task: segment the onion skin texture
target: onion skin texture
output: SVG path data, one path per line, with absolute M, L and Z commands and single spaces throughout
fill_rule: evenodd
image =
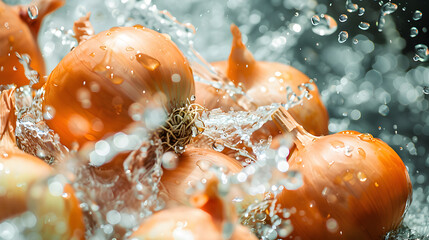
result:
M 369 134 L 363 134 L 353 131 L 348 131 L 317 138 L 303 131 L 301 127 L 297 136 L 299 140 L 297 144 L 298 151 L 294 151 L 289 161 L 290 170 L 299 171 L 303 177 L 303 186 L 294 191 L 285 189 L 276 197 L 281 208 L 294 209 L 290 217 L 294 230 L 286 239 L 382 239 L 384 235 L 398 227 L 411 199 L 412 185 L 406 168 L 399 156 L 385 143 L 379 139 L 374 138 Z
M 12 90 L 2 91 L 0 106 L 0 138 L 0 207 L 0 222 L 6 219 L 14 217 L 29 210 L 37 217 L 38 221 L 35 227 L 43 239 L 55 239 L 59 238 L 64 239 L 84 239 L 85 230 L 83 216 L 73 190 L 70 185 L 64 185 L 62 194 L 54 195 L 48 190 L 48 186 L 42 181 L 54 173 L 54 170 L 46 163 L 40 159 L 22 151 L 16 146 L 14 132 L 16 121 L 16 117 L 14 113 L 14 96 Z M 60 232 L 56 231 L 56 227 L 62 221 L 66 227 Z
M 170 209 L 164 210 L 154 214 L 146 221 L 131 235 L 130 239 L 140 239 L 149 240 L 162 239 L 166 240 L 181 239 L 208 240 L 223 240 L 221 229 L 217 223 L 213 219 L 210 214 L 197 208 L 185 207 L 177 207 Z M 238 225 L 230 239 L 233 240 L 255 240 L 257 239 L 249 230 L 242 226 Z
M 187 60 L 173 42 L 166 36 L 141 26 L 133 27 L 116 27 L 93 36 L 82 42 L 63 59 L 50 75 L 45 85 L 44 108 L 50 107 L 55 109 L 55 115 L 52 119 L 47 121 L 48 126 L 58 134 L 62 143 L 69 148 L 74 141 L 81 145 L 86 142 L 99 140 L 109 134 L 120 131 L 133 121 L 129 114 L 130 107 L 133 103 L 138 102 L 133 107 L 143 108 L 147 106 L 162 107 L 168 112 L 175 108 L 184 106 L 195 92 L 192 71 Z M 180 80 L 176 77 L 180 75 Z
M 37 18 L 33 20 L 28 17 L 27 10 L 27 6 L 9 6 L 5 4 L 0 0 L 0 25 L 5 27 L 0 32 L 0 85 L 14 84 L 19 87 L 30 84 L 24 73 L 24 68 L 16 56 L 15 51 L 21 54 L 28 54 L 31 59 L 30 67 L 38 72 L 40 76 L 39 82 L 32 87 L 36 89 L 41 87 L 44 83 L 42 78 L 46 73 L 44 60 L 37 44 L 37 37 L 40 26 L 44 17 L 64 4 L 64 0 L 39 0 L 32 3 L 39 8 L 39 14 Z
M 190 148 L 183 153 L 179 157 L 177 168 L 170 170 L 164 169 L 161 181 L 163 188 L 163 193 L 167 195 L 169 200 L 166 205 L 173 205 L 178 203 L 183 204 L 189 204 L 189 195 L 186 194 L 186 190 L 190 187 L 190 184 L 196 184 L 204 178 L 209 177 L 210 173 L 206 167 L 212 165 L 220 166 L 224 167 L 226 172 L 233 174 L 239 173 L 242 169 L 241 164 L 236 160 L 223 154 L 210 149 Z
M 256 61 L 250 52 L 241 41 L 241 34 L 237 26 L 232 25 L 231 30 L 233 37 L 232 49 L 228 61 L 213 62 L 212 65 L 225 75 L 237 86 L 241 86 L 246 93 L 253 101 L 258 106 L 270 105 L 273 103 L 284 103 L 287 101 L 286 92 L 286 87 L 290 86 L 293 91 L 297 93 L 299 85 L 303 83 L 309 83 L 310 79 L 304 74 L 295 68 L 280 63 L 270 62 Z M 328 125 L 329 117 L 327 111 L 320 98 L 317 87 L 314 83 L 314 90 L 309 91 L 312 96 L 310 100 L 304 99 L 303 104 L 294 107 L 288 110 L 292 116 L 310 132 L 315 135 L 323 135 L 328 134 Z M 216 89 L 203 83 L 196 82 L 196 102 L 204 106 L 209 109 L 220 108 L 226 112 L 232 110 L 243 110 L 224 91 Z M 280 132 L 273 123 L 267 123 L 261 130 L 266 129 L 262 133 L 268 136 L 270 135 L 274 137 L 280 134 Z

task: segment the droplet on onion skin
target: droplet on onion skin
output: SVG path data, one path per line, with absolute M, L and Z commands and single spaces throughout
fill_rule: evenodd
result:
M 160 62 L 154 58 L 142 53 L 139 53 L 135 55 L 137 61 L 143 66 L 150 71 L 154 71 L 160 66 Z
M 27 11 L 28 15 L 30 18 L 30 19 L 34 20 L 38 17 L 39 13 L 39 10 L 37 6 L 32 4 L 28 7 Z

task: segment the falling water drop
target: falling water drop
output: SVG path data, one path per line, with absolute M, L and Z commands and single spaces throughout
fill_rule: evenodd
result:
M 386 14 L 390 14 L 396 11 L 398 7 L 398 5 L 394 3 L 388 2 L 386 3 L 382 6 L 382 7 L 381 11 Z
M 427 61 L 429 58 L 429 50 L 427 46 L 423 44 L 419 44 L 415 46 L 415 50 L 416 54 L 413 59 L 415 60 L 413 61 L 418 61 L 423 62 Z
M 381 105 L 378 110 L 379 114 L 383 116 L 387 116 L 390 110 L 388 106 L 386 105 Z
M 416 10 L 413 15 L 413 20 L 417 21 L 421 19 L 422 17 L 422 12 L 418 10 Z
M 412 27 L 410 30 L 410 37 L 416 37 L 418 34 L 418 29 L 416 27 Z
M 354 38 L 353 40 L 353 44 L 356 44 L 360 41 L 358 39 Z
M 363 16 L 365 12 L 365 8 L 361 7 L 360 9 L 359 7 L 358 16 Z
M 312 31 L 316 34 L 322 36 L 329 35 L 333 34 L 336 30 L 338 25 L 337 26 L 337 22 L 330 16 L 325 14 L 323 14 L 319 16 L 320 20 L 319 24 L 315 25 L 313 25 Z
M 28 8 L 27 10 L 28 16 L 31 17 L 29 18 L 33 20 L 37 18 L 39 13 L 39 11 L 36 5 L 31 4 Z
M 348 12 L 356 12 L 358 9 L 358 5 L 353 3 L 352 2 L 351 0 L 347 0 L 346 3 L 346 8 Z
M 345 14 L 341 14 L 339 17 L 339 21 L 342 22 L 346 22 L 348 20 L 348 16 Z
M 318 15 L 314 15 L 313 17 L 312 15 L 311 22 L 311 23 L 315 26 L 319 24 L 320 22 L 320 17 Z
M 368 30 L 370 26 L 370 24 L 366 22 L 362 22 L 357 26 L 361 29 L 364 30 Z
M 343 42 L 347 41 L 348 37 L 348 32 L 346 31 L 341 31 L 338 35 L 338 42 L 341 43 L 345 43 Z
M 136 57 L 137 61 L 144 66 L 147 70 L 151 71 L 155 71 L 160 65 L 160 62 L 154 58 L 142 53 L 137 53 L 135 57 Z
M 423 93 L 427 95 L 429 94 L 429 86 L 424 86 L 423 89 Z

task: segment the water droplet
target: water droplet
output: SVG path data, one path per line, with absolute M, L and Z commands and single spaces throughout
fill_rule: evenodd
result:
M 365 8 L 361 7 L 360 9 L 359 7 L 358 16 L 363 16 L 365 12 Z
M 346 183 L 347 182 L 353 179 L 354 176 L 353 175 L 351 172 L 348 171 L 344 174 L 343 179 Z
M 133 47 L 129 46 L 130 47 L 126 47 L 126 51 L 133 51 L 135 49 Z
M 196 164 L 200 169 L 200 170 L 204 172 L 209 170 L 212 164 L 209 161 L 205 160 L 198 160 L 196 163 Z
M 353 153 L 354 147 L 352 146 L 348 146 L 350 145 L 346 146 L 344 149 L 344 152 L 345 156 L 349 157 L 352 156 L 352 151 Z
M 181 80 L 181 76 L 179 74 L 175 73 L 176 74 L 172 74 L 171 78 L 172 82 L 177 83 L 179 83 Z
M 166 169 L 170 169 L 168 170 L 174 169 L 176 168 L 178 164 L 179 158 L 177 154 L 171 151 L 164 153 L 161 158 L 162 166 Z
M 422 12 L 418 10 L 416 10 L 413 15 L 413 20 L 417 21 L 421 19 L 422 17 Z
M 385 14 L 390 14 L 394 12 L 398 9 L 398 5 L 394 3 L 388 2 L 386 3 L 382 6 L 381 12 Z
M 190 99 L 191 101 L 195 101 L 196 100 L 196 96 L 195 95 L 191 95 Z
M 55 108 L 49 105 L 47 105 L 44 107 L 43 116 L 45 120 L 50 120 L 54 118 L 55 114 Z
M 348 37 L 348 32 L 346 31 L 341 31 L 338 35 L 338 41 L 339 43 L 343 43 L 347 41 Z
M 367 133 L 363 134 L 358 135 L 358 137 L 359 139 L 364 141 L 371 142 L 375 141 L 375 140 L 371 134 Z
M 370 24 L 366 22 L 362 22 L 358 25 L 360 29 L 364 30 L 368 30 L 370 26 Z
M 412 27 L 410 30 L 410 37 L 416 37 L 418 34 L 418 29 L 416 27 Z
M 39 11 L 36 5 L 31 4 L 28 8 L 27 10 L 28 16 L 31 17 L 29 18 L 33 20 L 37 18 L 39 13 Z
M 144 66 L 144 67 L 150 71 L 154 71 L 155 70 L 160 66 L 160 62 L 154 58 L 147 55 L 145 54 L 139 53 L 135 55 L 138 62 Z
M 336 21 L 330 16 L 325 14 L 321 14 L 323 15 L 320 15 L 320 23 L 312 27 L 312 31 L 316 34 L 321 36 L 330 35 L 334 33 L 337 29 L 338 26 Z
M 293 171 L 291 170 L 287 172 L 286 171 L 285 176 L 280 182 L 286 189 L 291 190 L 295 190 L 299 188 L 303 185 L 303 181 L 301 173 L 297 171 Z
M 357 174 L 357 179 L 358 177 L 359 181 L 364 182 L 367 180 L 367 177 L 365 173 L 359 171 Z
M 339 17 L 339 21 L 342 22 L 346 22 L 348 20 L 348 16 L 345 14 L 341 14 Z
M 335 140 L 329 143 L 334 147 L 334 149 L 344 148 L 345 146 L 345 144 L 341 141 Z
M 212 146 L 215 151 L 221 152 L 223 151 L 225 147 L 224 145 L 224 141 L 221 139 L 216 139 Z
M 107 49 L 107 46 L 102 45 L 101 47 L 100 45 L 100 49 L 105 50 Z
M 353 40 L 353 44 L 356 44 L 360 41 L 358 39 L 354 38 Z
M 375 187 L 379 187 L 379 185 L 376 181 L 374 184 Z
M 110 75 L 110 78 L 112 82 L 113 83 L 117 85 L 118 85 L 124 82 L 124 79 L 118 76 L 113 74 L 112 72 Z
M 427 95 L 429 94 L 429 86 L 424 86 L 423 89 L 423 93 Z
M 351 0 L 347 0 L 346 3 L 346 8 L 348 12 L 356 12 L 358 9 L 358 5 L 353 3 L 352 2 Z
M 386 105 L 381 105 L 378 110 L 379 114 L 383 116 L 387 116 L 390 110 L 388 106 Z
M 311 23 L 315 26 L 319 24 L 320 22 L 320 17 L 317 15 L 315 15 L 311 17 Z
M 427 61 L 429 58 L 429 50 L 427 46 L 423 44 L 419 44 L 415 46 L 415 50 L 416 54 L 413 59 L 415 60 L 413 61 L 418 61 L 423 62 Z
M 337 221 L 335 219 L 331 218 L 327 220 L 326 225 L 327 228 L 329 232 L 333 233 L 337 232 L 339 227 Z
M 358 148 L 358 150 L 357 150 L 360 156 L 364 159 L 366 158 L 366 154 L 364 150 L 362 148 Z
M 95 57 L 96 53 L 94 52 L 93 52 L 89 54 L 89 56 L 94 57 Z

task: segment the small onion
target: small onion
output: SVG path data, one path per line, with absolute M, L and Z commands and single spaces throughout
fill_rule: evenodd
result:
M 298 150 L 293 153 L 289 161 L 290 171 L 297 171 L 302 174 L 303 185 L 296 190 L 284 189 L 277 197 L 280 207 L 290 209 L 290 219 L 294 229 L 288 239 L 353 239 L 381 239 L 388 232 L 395 229 L 400 225 L 405 211 L 411 199 L 412 187 L 406 167 L 396 152 L 380 139 L 373 138 L 370 134 L 363 134 L 353 131 L 342 132 L 322 137 L 315 137 L 304 130 L 302 126 L 298 125 L 287 111 L 282 108 L 273 115 L 274 120 L 282 130 L 296 133 L 296 145 Z
M 224 74 L 237 86 L 241 86 L 249 97 L 252 99 L 257 106 L 262 106 L 269 105 L 273 103 L 287 103 L 287 98 L 286 88 L 290 87 L 294 92 L 299 93 L 298 85 L 306 83 L 310 83 L 310 79 L 306 75 L 294 68 L 280 63 L 270 62 L 256 61 L 249 50 L 245 46 L 242 42 L 241 34 L 237 26 L 231 25 L 231 31 L 233 35 L 232 49 L 228 61 L 215 62 L 211 64 Z M 318 135 L 328 134 L 328 113 L 320 98 L 317 87 L 313 84 L 314 89 L 308 92 L 312 95 L 312 99 L 304 99 L 302 105 L 296 106 L 288 110 L 291 114 L 301 124 L 311 133 Z M 242 110 L 228 95 L 225 91 L 215 89 L 197 81 L 196 83 L 196 102 L 204 106 L 209 109 L 220 108 L 224 111 L 229 111 L 231 108 L 235 110 Z M 272 123 L 268 123 L 262 128 L 266 129 L 264 134 L 275 136 L 279 134 L 278 130 Z
M 174 202 L 184 204 L 188 204 L 189 195 L 186 193 L 189 188 L 194 187 L 203 179 L 208 177 L 210 173 L 209 168 L 212 166 L 222 167 L 225 173 L 235 174 L 241 171 L 242 167 L 240 163 L 236 160 L 223 154 L 210 149 L 190 148 L 178 157 L 178 164 L 176 168 L 169 170 L 165 168 L 161 180 L 161 184 L 163 185 L 164 191 L 170 201 L 169 203 L 173 204 Z
M 27 10 L 29 6 L 24 5 L 14 6 L 9 6 L 5 4 L 0 0 L 0 26 L 2 26 L 0 33 L 0 85 L 14 84 L 19 87 L 30 84 L 30 80 L 26 77 L 24 68 L 17 57 L 16 52 L 21 55 L 26 54 L 31 58 L 30 67 L 38 72 L 40 77 L 45 75 L 45 64 L 41 53 L 37 43 L 37 37 L 43 18 L 50 13 L 64 4 L 64 0 L 41 0 L 33 1 L 32 7 L 38 9 L 38 17 L 32 20 L 28 15 Z M 39 88 L 44 84 L 41 77 L 38 84 L 33 85 L 33 88 Z
M 45 92 L 43 104 L 45 112 L 53 112 L 47 121 L 48 126 L 58 134 L 62 143 L 70 148 L 75 141 L 80 145 L 86 142 L 99 140 L 109 134 L 117 132 L 123 129 L 134 120 L 139 120 L 140 114 L 150 107 L 165 109 L 167 115 L 177 109 L 186 107 L 194 92 L 194 83 L 192 71 L 187 60 L 178 48 L 167 36 L 141 26 L 137 25 L 133 27 L 115 27 L 87 38 L 77 35 L 80 40 L 80 44 L 68 54 L 64 58 L 52 72 L 44 86 Z M 88 31 L 86 24 L 83 31 Z M 82 28 L 75 25 L 75 29 Z
M 29 210 L 34 214 L 38 221 L 36 226 L 40 235 L 44 239 L 83 239 L 85 231 L 83 216 L 73 190 L 70 185 L 64 185 L 58 181 L 53 182 L 52 188 L 43 183 L 45 179 L 54 173 L 53 169 L 47 164 L 38 158 L 24 152 L 17 148 L 14 134 L 16 122 L 14 103 L 15 96 L 13 90 L 6 90 L 1 93 L 0 106 L 0 173 L 0 222 L 4 220 L 21 214 Z M 56 226 L 61 223 L 66 225 L 60 232 Z

